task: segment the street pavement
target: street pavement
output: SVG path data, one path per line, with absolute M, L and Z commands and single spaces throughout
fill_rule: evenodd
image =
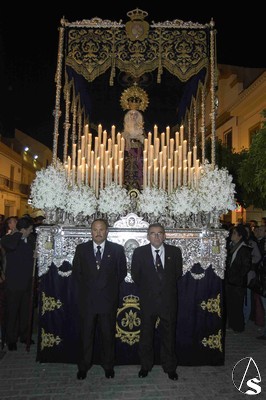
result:
M 80 381 L 76 378 L 77 368 L 75 364 L 44 363 L 36 362 L 36 344 L 32 345 L 29 352 L 26 351 L 25 346 L 19 343 L 17 351 L 7 351 L 6 346 L 0 354 L 0 399 L 29 400 L 74 400 L 78 399 L 107 400 L 175 400 L 189 400 L 194 399 L 201 400 L 218 400 L 245 399 L 249 396 L 258 399 L 266 399 L 266 340 L 258 340 L 256 337 L 262 334 L 262 329 L 249 320 L 245 332 L 237 334 L 231 331 L 226 331 L 225 346 L 225 364 L 221 366 L 179 366 L 177 370 L 179 377 L 178 381 L 171 381 L 158 365 L 154 366 L 147 378 L 138 378 L 139 365 L 115 366 L 115 379 L 106 379 L 102 368 L 96 364 L 89 370 L 86 380 Z M 33 337 L 37 343 L 37 333 Z M 231 376 L 233 371 L 234 383 Z M 251 394 L 245 392 L 250 390 Z M 236 387 L 240 387 L 240 392 Z

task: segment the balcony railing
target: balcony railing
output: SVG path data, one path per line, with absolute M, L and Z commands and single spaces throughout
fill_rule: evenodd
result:
M 30 194 L 30 185 L 25 184 L 17 182 L 16 182 L 5 177 L 0 175 L 0 188 L 6 189 L 11 191 L 14 192 L 29 196 Z

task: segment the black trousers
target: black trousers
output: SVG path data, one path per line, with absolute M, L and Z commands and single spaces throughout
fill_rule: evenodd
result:
M 116 310 L 112 312 L 104 314 L 87 313 L 81 320 L 80 328 L 80 347 L 78 363 L 78 370 L 87 371 L 91 368 L 93 360 L 94 343 L 95 339 L 96 329 L 97 328 L 99 335 L 100 348 L 101 354 L 100 353 L 101 364 L 104 369 L 111 369 L 114 367 L 115 359 L 115 337 L 116 315 Z
M 6 288 L 6 302 L 7 310 L 6 333 L 6 341 L 8 344 L 17 342 L 18 337 L 20 337 L 21 341 L 26 341 L 29 331 L 29 327 L 30 317 L 29 319 L 30 312 L 30 308 L 31 292 L 30 288 L 25 290 L 20 290 L 10 289 Z
M 160 360 L 164 372 L 172 372 L 176 370 L 177 363 L 176 350 L 176 318 L 169 314 L 165 316 L 163 313 L 155 314 L 141 311 L 141 325 L 139 347 L 138 351 L 141 365 L 141 368 L 150 371 L 154 364 L 154 337 L 156 325 L 159 317 L 159 322 L 158 327 L 160 339 Z

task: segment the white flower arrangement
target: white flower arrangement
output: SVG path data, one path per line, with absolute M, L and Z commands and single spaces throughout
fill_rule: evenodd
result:
M 96 212 L 97 208 L 97 201 L 95 193 L 93 189 L 89 186 L 81 185 L 82 186 L 74 185 L 68 189 L 68 194 L 67 201 L 65 207 L 65 211 L 71 213 L 75 218 L 79 214 L 86 216 L 90 216 Z
M 216 165 L 214 169 L 210 164 L 206 163 L 203 167 L 202 173 L 199 181 L 198 190 L 199 211 L 209 212 L 214 211 L 219 211 L 221 215 L 229 210 L 233 210 L 236 207 L 234 198 L 235 190 L 235 185 L 232 181 L 232 177 L 225 168 L 219 169 Z
M 66 203 L 67 195 L 67 181 L 62 163 L 59 162 L 55 165 L 51 165 L 36 172 L 36 176 L 31 185 L 31 194 L 32 204 L 34 208 L 47 209 L 64 208 Z
M 177 188 L 174 192 L 169 195 L 169 207 L 170 215 L 176 216 L 182 214 L 188 216 L 192 213 L 195 214 L 199 212 L 198 194 L 196 190 L 187 186 L 183 186 Z
M 164 189 L 155 187 L 146 187 L 139 195 L 138 204 L 138 208 L 140 212 L 145 213 L 152 214 L 155 216 L 159 216 L 166 213 L 166 211 L 168 203 L 168 197 L 167 193 Z
M 130 206 L 130 198 L 126 189 L 118 185 L 113 182 L 100 191 L 98 201 L 98 211 L 102 213 L 113 214 L 113 213 L 118 214 L 122 214 L 128 210 Z

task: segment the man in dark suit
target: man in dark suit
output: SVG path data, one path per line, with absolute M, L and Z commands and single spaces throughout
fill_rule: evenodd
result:
M 166 237 L 164 228 L 161 224 L 157 223 L 149 225 L 147 238 L 151 243 L 139 247 L 135 249 L 132 257 L 131 272 L 132 278 L 139 288 L 141 325 L 139 347 L 139 355 L 141 364 L 141 368 L 138 374 L 140 378 L 146 377 L 153 367 L 154 361 L 154 335 L 156 322 L 159 316 L 159 323 L 158 327 L 160 336 L 160 357 L 163 370 L 167 373 L 169 378 L 173 380 L 177 380 L 178 376 L 176 372 L 177 360 L 175 349 L 176 341 L 177 299 L 177 280 L 182 274 L 182 257 L 181 250 L 177 247 L 163 243 Z
M 6 260 L 5 284 L 7 312 L 6 331 L 6 341 L 8 345 L 8 349 L 11 351 L 17 350 L 17 340 L 20 336 L 20 342 L 25 343 L 27 342 L 31 327 L 29 326 L 30 322 L 30 316 L 33 274 L 34 270 L 35 243 L 35 239 L 33 235 L 33 219 L 21 217 L 17 222 L 15 229 L 9 234 L 4 235 L 1 239 L 1 244 L 4 248 Z
M 73 274 L 77 279 L 79 300 L 78 301 L 80 324 L 80 353 L 78 363 L 78 368 L 77 379 L 82 380 L 86 378 L 87 372 L 92 367 L 93 349 L 93 345 L 96 327 L 98 325 L 101 338 L 101 364 L 105 371 L 106 378 L 114 378 L 115 344 L 115 335 L 116 319 L 119 296 L 119 287 L 127 274 L 127 266 L 124 248 L 120 245 L 107 240 L 108 230 L 108 225 L 106 221 L 102 219 L 97 219 L 93 221 L 91 228 L 92 240 L 78 245 L 76 249 L 73 261 Z

